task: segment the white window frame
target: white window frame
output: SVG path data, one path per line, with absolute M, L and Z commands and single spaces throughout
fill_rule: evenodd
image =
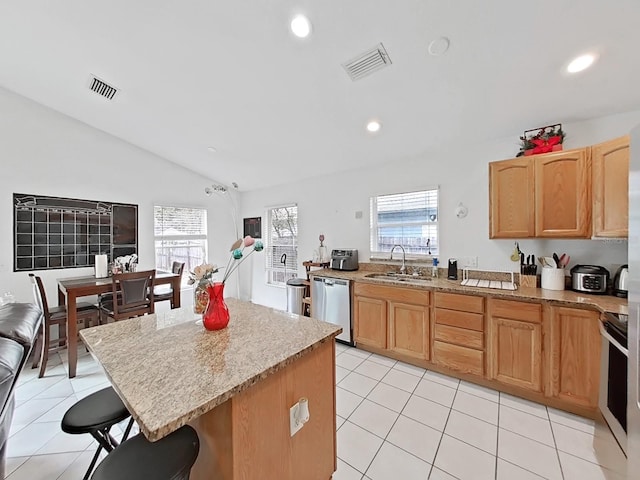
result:
M 201 263 L 205 263 L 208 255 L 208 237 L 206 232 L 208 231 L 208 213 L 206 208 L 198 206 L 168 205 L 154 205 L 153 211 L 154 233 L 154 252 L 156 267 L 157 269 L 171 271 L 171 265 L 166 266 L 157 264 L 158 256 L 158 241 L 162 245 L 163 242 L 182 241 L 191 241 L 195 240 L 202 241 L 203 255 L 202 260 L 190 265 L 185 260 L 185 269 L 182 278 L 182 286 L 186 286 L 189 277 L 188 272 L 193 270 L 194 267 Z M 204 216 L 204 234 L 159 235 L 156 234 L 156 208 L 165 209 L 182 209 L 199 210 L 203 212 Z M 182 261 L 182 258 L 176 257 L 173 261 Z M 175 248 L 190 248 L 188 246 Z
M 433 221 L 429 219 L 400 222 L 383 225 L 386 227 L 394 227 L 422 225 L 427 225 L 434 226 L 436 230 L 436 246 L 430 255 L 427 253 L 406 253 L 406 259 L 427 260 L 438 257 L 441 251 L 441 240 L 439 227 L 440 211 L 439 205 L 440 201 L 440 190 L 439 186 L 435 186 L 407 191 L 382 193 L 370 197 L 370 255 L 371 259 L 380 260 L 389 260 L 390 252 L 391 249 L 385 250 L 379 249 L 378 238 L 378 215 L 377 204 L 378 198 L 390 195 L 398 195 L 435 191 L 437 195 L 436 208 L 436 219 Z M 401 252 L 396 251 L 394 254 L 394 259 L 401 258 Z
M 288 279 L 297 277 L 298 273 L 298 238 L 299 212 L 297 203 L 291 203 L 267 207 L 265 216 L 267 220 L 264 238 L 265 242 L 265 281 L 267 285 L 281 288 L 285 288 Z M 281 266 L 273 258 L 274 254 L 273 250 L 278 245 L 273 245 L 271 233 L 272 227 L 272 215 L 273 211 L 282 208 L 296 208 L 296 230 L 292 246 L 295 251 L 295 259 L 287 259 L 286 268 Z M 286 273 L 284 281 L 280 281 L 274 278 L 276 273 Z M 273 264 L 269 263 L 273 260 Z

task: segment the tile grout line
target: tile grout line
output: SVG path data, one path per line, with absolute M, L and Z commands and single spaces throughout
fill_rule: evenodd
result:
M 559 454 L 558 446 L 555 438 L 555 434 L 551 420 L 549 414 L 548 409 L 549 408 L 545 407 L 545 410 L 547 414 L 549 425 L 551 432 L 557 459 L 558 459 L 558 466 L 559 466 L 562 479 L 564 480 L 565 477 L 561 461 Z
M 499 479 L 498 478 L 498 451 L 499 447 L 500 427 L 500 413 L 502 406 L 500 400 L 501 396 L 501 392 L 498 392 L 498 410 L 497 427 L 496 440 L 495 469 L 494 476 L 495 480 Z
M 442 441 L 444 437 L 446 428 L 452 411 L 454 403 L 458 393 L 460 385 L 460 379 L 455 390 L 454 396 L 448 413 L 438 445 L 434 454 L 432 465 L 430 471 L 429 469 L 429 474 L 428 478 L 430 477 L 432 472 L 435 467 L 435 463 Z M 448 472 L 444 472 L 450 475 L 452 475 Z
M 375 459 L 384 445 L 390 433 L 397 422 L 402 415 L 402 411 L 406 408 L 406 406 L 420 383 L 420 382 L 424 376 L 424 372 L 421 378 L 420 376 L 418 380 L 418 381 L 407 399 L 404 404 L 397 417 L 391 426 L 389 430 L 385 436 L 382 440 L 383 440 L 380 446 L 369 463 L 363 475 L 367 476 L 366 475 Z M 410 452 L 408 452 L 400 447 L 390 442 L 387 443 L 389 443 L 397 448 L 398 448 L 423 461 L 425 461 L 424 460 Z M 377 383 L 383 383 L 381 378 L 381 380 Z M 429 471 L 428 475 L 430 475 L 431 469 L 429 469 Z M 398 388 L 400 390 L 398 387 L 393 386 L 394 388 Z M 405 372 L 402 373 L 407 373 L 408 375 L 412 375 Z M 388 371 L 387 374 L 389 373 Z M 384 384 L 387 385 L 389 384 Z

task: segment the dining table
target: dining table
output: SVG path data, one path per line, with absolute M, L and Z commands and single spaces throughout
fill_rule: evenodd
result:
M 69 372 L 69 378 L 74 378 L 76 374 L 77 360 L 77 313 L 76 308 L 77 298 L 81 297 L 105 294 L 112 290 L 112 281 L 110 277 L 98 278 L 91 276 L 58 279 L 58 306 L 65 305 L 67 314 L 67 349 Z M 171 285 L 173 294 L 173 308 L 180 308 L 181 304 L 180 299 L 181 275 L 169 272 L 157 271 L 154 282 L 154 286 L 166 284 Z

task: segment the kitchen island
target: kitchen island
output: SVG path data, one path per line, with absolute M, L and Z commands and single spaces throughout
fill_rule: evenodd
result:
M 99 363 L 147 438 L 154 442 L 187 423 L 195 428 L 200 438 L 200 453 L 192 471 L 191 480 L 215 478 L 225 480 L 265 478 L 294 479 L 329 479 L 336 468 L 335 402 L 335 337 L 342 329 L 331 324 L 234 299 L 227 299 L 231 319 L 227 328 L 214 332 L 207 332 L 190 308 L 182 308 L 82 330 L 81 337 Z M 302 396 L 308 399 L 310 419 L 294 436 L 290 436 L 290 409 Z

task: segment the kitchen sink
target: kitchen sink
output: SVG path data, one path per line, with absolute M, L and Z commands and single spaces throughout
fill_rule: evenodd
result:
M 404 282 L 411 283 L 418 283 L 429 282 L 431 281 L 431 277 L 409 275 L 407 274 L 389 273 L 374 273 L 365 275 L 365 278 L 383 280 Z

